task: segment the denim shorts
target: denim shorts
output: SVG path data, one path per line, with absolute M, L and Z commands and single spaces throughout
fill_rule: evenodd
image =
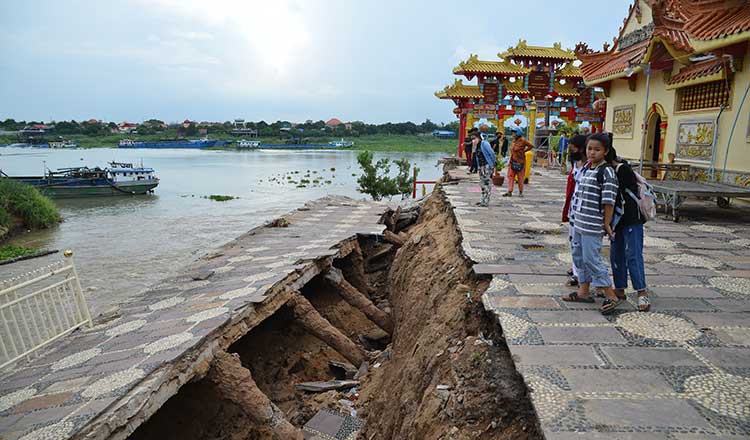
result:
M 578 270 L 578 277 L 579 283 L 591 283 L 592 286 L 600 288 L 612 286 L 607 267 L 601 254 L 602 242 L 602 235 L 582 234 L 578 230 L 574 230 L 573 234 L 572 251 L 573 262 Z

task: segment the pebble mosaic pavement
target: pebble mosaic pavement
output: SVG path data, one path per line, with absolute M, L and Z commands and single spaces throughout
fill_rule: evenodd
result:
M 97 416 L 127 406 L 128 392 L 141 383 L 148 383 L 149 375 L 164 365 L 175 362 L 206 339 L 214 335 L 242 311 L 268 300 L 265 294 L 274 286 L 303 270 L 317 270 L 314 260 L 339 255 L 338 244 L 357 235 L 381 234 L 384 226 L 377 224 L 385 205 L 338 198 L 325 198 L 308 204 L 302 209 L 285 216 L 290 223 L 288 227 L 260 227 L 220 248 L 212 258 L 201 259 L 179 275 L 165 280 L 132 301 L 121 305 L 122 318 L 79 332 L 56 343 L 32 359 L 18 363 L 9 371 L 0 372 L 0 440 L 60 440 L 74 437 Z
M 462 238 L 463 251 L 474 263 L 474 272 L 494 277 L 483 297 L 484 307 L 496 315 L 516 365 L 529 388 L 546 440 L 593 439 L 631 440 L 750 439 L 750 227 L 741 223 L 711 224 L 695 221 L 674 222 L 661 220 L 647 224 L 644 248 L 647 278 L 653 305 L 650 313 L 636 312 L 635 292 L 628 290 L 629 303 L 612 317 L 601 316 L 597 305 L 562 302 L 560 296 L 573 290 L 564 286 L 568 266 L 567 224 L 560 223 L 566 177 L 541 170 L 532 177 L 523 197 L 502 198 L 496 187 L 489 208 L 476 207 L 478 180 L 460 168 L 450 171 L 451 183 L 442 187 L 445 198 L 452 205 Z

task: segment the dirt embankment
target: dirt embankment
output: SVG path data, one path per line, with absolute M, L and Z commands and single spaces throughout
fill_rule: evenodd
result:
M 537 431 L 537 422 L 521 378 L 515 369 L 496 323 L 484 313 L 480 297 L 488 282 L 469 278 L 469 265 L 459 253 L 459 237 L 453 216 L 436 191 L 423 208 L 419 223 L 410 230 L 410 238 L 397 253 L 391 267 L 386 288 L 393 311 L 395 330 L 389 358 L 380 368 L 372 370 L 361 390 L 360 413 L 366 420 L 366 428 L 360 439 L 541 439 Z
M 358 438 L 368 440 L 509 439 L 520 440 L 541 438 L 524 384 L 515 369 L 496 322 L 484 313 L 480 297 L 488 282 L 471 276 L 470 265 L 460 254 L 460 238 L 451 212 L 437 190 L 423 206 L 418 223 L 399 236 L 406 241 L 401 248 L 378 240 L 360 240 L 363 257 L 357 252 L 334 262 L 352 286 L 369 297 L 379 309 L 391 315 L 393 337 L 371 322 L 363 312 L 344 301 L 334 282 L 322 275 L 309 282 L 300 292 L 316 312 L 363 352 L 370 367 L 355 390 L 309 394 L 294 387 L 301 382 L 340 379 L 330 367 L 330 361 L 347 362 L 343 355 L 307 331 L 287 304 L 234 344 L 229 351 L 237 353 L 242 364 L 228 365 L 228 370 L 244 371 L 260 392 L 245 394 L 246 403 L 254 396 L 267 396 L 274 411 L 299 429 L 321 409 L 327 408 L 355 414 L 366 422 Z M 226 391 L 243 384 L 213 384 L 209 377 L 187 385 L 132 435 L 131 439 L 277 439 L 264 419 L 241 407 L 243 399 L 231 399 Z

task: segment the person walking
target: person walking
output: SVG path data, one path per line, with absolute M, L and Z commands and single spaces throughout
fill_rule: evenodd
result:
M 612 225 L 618 187 L 618 182 L 615 172 L 605 159 L 612 147 L 610 139 L 605 133 L 597 133 L 588 137 L 586 151 L 588 162 L 582 170 L 573 211 L 573 220 L 574 232 L 572 246 L 572 258 L 579 272 L 579 290 L 563 297 L 562 301 L 592 303 L 594 299 L 590 290 L 592 285 L 604 293 L 605 299 L 600 309 L 601 313 L 605 315 L 611 314 L 625 301 L 624 297 L 619 297 L 616 293 L 601 254 L 602 238 L 605 234 L 614 240 L 615 234 Z
M 558 146 L 558 155 L 559 161 L 558 159 L 559 164 L 563 164 L 565 160 L 565 154 L 568 150 L 568 147 L 570 142 L 568 138 L 567 133 L 563 132 L 559 141 Z
M 472 165 L 472 153 L 471 155 L 472 149 L 472 134 L 473 130 L 469 130 L 464 140 L 464 150 L 466 162 L 470 173 Z
M 650 301 L 647 290 L 643 255 L 644 219 L 639 207 L 639 193 L 636 175 L 627 161 L 616 156 L 616 151 L 612 148 L 614 159 L 609 163 L 615 170 L 618 181 L 618 189 L 616 206 L 623 206 L 622 215 L 616 225 L 610 249 L 610 261 L 614 280 L 615 292 L 619 297 L 624 297 L 629 273 L 633 289 L 637 291 L 638 311 L 646 312 L 650 310 Z
M 508 191 L 502 195 L 508 197 L 512 196 L 514 185 L 514 178 L 518 178 L 519 197 L 523 197 L 523 192 L 525 173 L 525 153 L 533 149 L 534 145 L 523 137 L 523 129 L 516 127 L 513 133 L 513 141 L 510 147 L 510 161 L 507 173 L 508 183 Z
M 483 140 L 479 131 L 472 134 L 472 142 L 474 145 L 476 153 L 476 159 L 478 166 L 478 171 L 480 178 L 481 194 L 481 200 L 476 204 L 480 206 L 488 207 L 492 188 L 491 183 L 492 174 L 495 166 L 496 157 L 489 143 L 485 140 Z
M 576 135 L 570 140 L 568 148 L 568 155 L 571 165 L 571 170 L 568 177 L 565 202 L 562 213 L 562 222 L 569 222 L 569 243 L 572 255 L 573 229 L 573 207 L 576 203 L 575 195 L 577 191 L 581 173 L 584 166 L 584 152 L 586 148 L 586 136 L 580 135 Z M 574 262 L 568 272 L 569 280 L 567 286 L 578 286 L 578 270 Z

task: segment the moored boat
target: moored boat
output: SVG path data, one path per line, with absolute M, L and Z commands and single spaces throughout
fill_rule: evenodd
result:
M 237 148 L 259 148 L 260 144 L 260 141 L 241 140 L 238 143 Z
M 119 141 L 118 148 L 130 148 L 153 149 L 182 148 L 200 149 L 209 148 L 226 144 L 226 141 L 210 140 L 206 138 L 196 140 L 173 140 L 151 141 L 138 141 L 130 139 L 124 139 Z
M 104 169 L 97 167 L 93 168 L 83 167 L 65 168 L 54 171 L 47 170 L 44 176 L 8 176 L 0 171 L 0 178 L 8 178 L 29 184 L 40 190 L 43 194 L 55 198 L 66 198 L 100 196 L 134 195 L 152 192 L 159 182 L 152 168 L 136 167 L 132 163 L 110 162 L 110 166 Z
M 339 148 L 344 148 L 351 147 L 355 144 L 354 143 L 350 141 L 346 141 L 345 142 L 343 138 L 341 140 L 337 141 L 330 141 L 328 145 L 332 147 Z

